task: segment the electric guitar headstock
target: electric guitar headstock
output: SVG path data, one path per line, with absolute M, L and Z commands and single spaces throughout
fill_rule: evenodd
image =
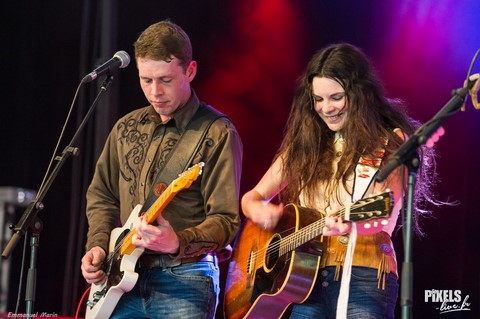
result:
M 171 188 L 172 192 L 177 192 L 185 188 L 186 188 L 190 187 L 192 183 L 196 180 L 199 175 L 201 175 L 203 167 L 205 166 L 204 162 L 198 162 L 200 163 L 194 165 L 187 170 L 181 173 L 178 178 L 174 180 L 171 184 Z

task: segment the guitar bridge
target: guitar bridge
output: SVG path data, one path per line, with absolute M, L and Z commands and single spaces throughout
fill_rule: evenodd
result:
M 86 304 L 91 310 L 98 302 L 98 301 L 106 295 L 108 288 L 106 285 L 102 290 L 96 291 L 98 292 L 93 293 L 93 297 L 92 300 L 88 300 Z

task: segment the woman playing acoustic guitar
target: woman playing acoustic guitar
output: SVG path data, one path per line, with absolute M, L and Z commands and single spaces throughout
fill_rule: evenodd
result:
M 392 172 L 384 182 L 379 183 L 374 180 L 376 172 L 389 161 L 389 157 L 420 124 L 409 117 L 398 101 L 388 99 L 371 63 L 361 50 L 351 45 L 343 43 L 326 47 L 313 56 L 300 79 L 296 90 L 283 141 L 271 166 L 257 185 L 242 197 L 242 209 L 249 222 L 266 231 L 276 230 L 286 211 L 284 203 L 291 203 L 321 212 L 320 235 L 317 240 L 324 247 L 316 249 L 324 252 L 318 260 L 311 287 L 307 280 L 296 287 L 308 286 L 304 298 L 293 302 L 290 318 L 335 318 L 338 310 L 339 316 L 352 318 L 360 314 L 374 318 L 393 318 L 398 292 L 398 276 L 396 258 L 391 239 L 403 201 L 405 172 L 400 168 Z M 422 148 L 414 204 L 414 228 L 421 234 L 417 224 L 420 216 L 429 212 L 425 210 L 424 203 L 435 202 L 431 190 L 434 179 L 434 150 Z M 385 219 L 364 220 L 357 223 L 346 221 L 349 211 L 356 208 L 356 202 L 362 205 L 362 199 L 383 192 L 389 192 L 393 198 L 393 207 Z M 285 285 L 264 293 L 272 293 L 271 308 L 282 289 L 287 290 Z M 287 270 L 287 276 L 300 276 L 292 272 L 293 267 Z M 255 299 L 263 291 L 255 284 L 259 290 L 251 299 Z M 277 196 L 280 204 L 270 202 Z M 272 318 L 271 312 L 265 314 L 265 318 Z M 343 214 L 337 214 L 343 208 Z

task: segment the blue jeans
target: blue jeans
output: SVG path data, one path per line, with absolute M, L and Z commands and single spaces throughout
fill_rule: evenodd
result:
M 111 317 L 115 319 L 124 318 L 148 318 L 177 319 L 181 318 L 196 319 L 214 319 L 218 302 L 219 290 L 219 268 L 217 262 L 203 262 L 187 263 L 173 267 L 163 268 L 143 269 L 139 270 L 140 277 L 133 289 L 121 297 Z
M 395 307 L 398 295 L 398 284 L 396 276 L 392 274 L 387 275 L 385 290 L 377 288 L 377 270 L 364 267 L 357 267 L 353 266 L 352 272 L 347 313 L 347 318 L 352 319 L 379 319 L 394 318 Z M 301 304 L 295 304 L 292 309 L 290 319 L 307 319 L 311 318 L 322 319 L 334 319 L 336 315 L 337 301 L 340 288 L 340 281 L 334 281 L 335 267 L 327 267 L 320 270 L 313 291 L 307 300 Z

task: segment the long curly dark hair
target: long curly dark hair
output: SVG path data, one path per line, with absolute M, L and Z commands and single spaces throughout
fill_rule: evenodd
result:
M 384 88 L 371 62 L 360 49 L 350 44 L 341 43 L 328 46 L 318 52 L 312 57 L 298 83 L 293 100 L 282 143 L 275 158 L 282 158 L 283 162 L 284 176 L 289 183 L 279 196 L 281 201 L 298 203 L 301 192 L 308 203 L 313 203 L 316 194 L 321 191 L 320 186 L 333 182 L 346 184 L 347 178 L 352 175 L 360 156 L 371 157 L 380 146 L 380 138 L 387 138 L 389 142 L 385 149 L 385 158 L 381 165 L 388 163 L 388 159 L 404 141 L 393 130 L 399 127 L 405 135 L 411 135 L 420 126 L 419 122 L 409 117 L 401 101 L 386 98 Z M 345 91 L 349 115 L 341 133 L 345 140 L 345 148 L 336 173 L 332 173 L 332 164 L 334 157 L 334 142 L 335 132 L 331 131 L 313 108 L 312 83 L 314 77 L 325 77 L 337 81 Z M 429 202 L 436 203 L 432 189 L 435 179 L 435 155 L 434 150 L 422 147 L 420 151 L 421 165 L 418 171 L 414 199 L 414 228 L 418 234 L 422 234 L 419 223 L 420 216 L 432 213 L 427 208 Z

